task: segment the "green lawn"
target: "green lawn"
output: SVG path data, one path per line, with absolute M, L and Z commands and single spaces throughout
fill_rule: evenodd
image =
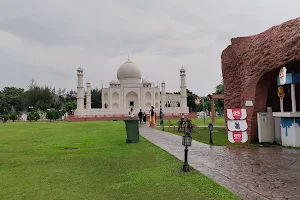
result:
M 203 125 L 207 126 L 210 122 L 211 124 L 211 118 L 209 117 L 210 118 L 205 118 L 205 125 L 204 123 L 204 119 L 197 118 L 193 118 L 192 120 L 193 124 L 195 124 L 199 126 L 205 126 Z M 225 126 L 225 118 L 223 117 L 216 117 L 215 119 L 215 123 L 212 124 L 215 126 Z M 176 119 L 172 119 L 170 120 L 171 124 L 176 124 L 177 126 L 177 124 L 180 119 L 178 118 Z M 165 126 L 168 126 L 169 124 L 169 120 L 167 119 L 165 119 Z
M 114 199 L 213 199 L 239 199 L 238 197 L 205 176 L 195 171 L 185 174 L 174 172 L 183 166 L 181 161 L 142 138 L 140 143 L 130 144 L 125 144 L 126 136 L 123 121 L 111 122 L 89 122 L 69 123 L 65 122 L 51 123 L 12 123 L 0 124 L 0 199 L 103 199 L 107 200 Z
M 221 128 L 217 127 L 219 128 L 214 128 L 214 130 L 212 133 L 213 144 L 216 146 L 227 146 L 228 144 L 227 134 L 225 132 L 225 128 Z M 195 128 L 195 131 L 191 133 L 192 139 L 203 143 L 209 144 L 209 140 L 210 141 L 208 128 L 203 128 L 199 127 L 201 128 Z M 178 135 L 183 136 L 184 133 L 183 132 L 179 132 L 178 133 L 177 128 L 175 128 L 175 132 L 173 127 L 169 127 L 171 128 L 165 127 L 165 131 Z M 163 129 L 161 127 L 157 127 L 158 131 L 159 130 Z

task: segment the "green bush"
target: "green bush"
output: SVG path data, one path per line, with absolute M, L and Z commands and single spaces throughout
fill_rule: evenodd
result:
M 56 119 L 56 111 L 48 111 L 46 114 L 46 118 L 50 120 Z
M 37 121 L 41 118 L 40 117 L 39 113 L 35 112 L 34 115 L 34 120 Z
M 33 111 L 29 113 L 27 117 L 27 120 L 32 121 L 33 120 L 38 121 L 40 118 L 39 112 L 38 114 L 36 111 Z
M 3 122 L 7 122 L 9 120 L 9 116 L 8 115 L 4 115 L 3 118 Z
M 9 115 L 9 118 L 14 122 L 16 122 L 14 121 L 18 119 L 18 115 L 14 114 L 10 114 L 12 115 Z

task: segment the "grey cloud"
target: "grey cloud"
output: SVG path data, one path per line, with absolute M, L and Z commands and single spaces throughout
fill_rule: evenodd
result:
M 58 88 L 76 89 L 76 69 L 81 62 L 85 72 L 85 82 L 89 79 L 94 87 L 100 87 L 102 79 L 106 85 L 113 78 L 115 78 L 118 67 L 126 61 L 128 52 L 143 72 L 143 76 L 153 81 L 160 80 L 166 80 L 168 91 L 179 91 L 179 82 L 178 71 L 183 63 L 187 71 L 187 78 L 188 88 L 200 95 L 206 95 L 214 90 L 215 86 L 221 81 L 221 63 L 220 56 L 223 49 L 230 44 L 231 37 L 245 36 L 259 33 L 272 26 L 298 16 L 299 1 L 291 0 L 287 3 L 279 0 L 255 0 L 251 1 L 229 0 L 213 0 L 207 1 L 191 0 L 187 1 L 177 0 L 154 0 L 150 1 L 130 0 L 91 0 L 87 1 L 75 0 L 53 0 L 49 1 L 33 0 L 0 0 L 0 69 L 6 71 L 6 75 L 0 79 L 0 88 L 9 85 L 15 85 L 19 87 L 26 87 L 33 76 L 41 85 L 46 84 Z

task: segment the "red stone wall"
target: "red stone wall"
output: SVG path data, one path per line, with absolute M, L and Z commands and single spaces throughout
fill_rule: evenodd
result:
M 225 94 L 224 104 L 225 110 L 228 108 L 240 107 L 245 108 L 245 100 L 252 100 L 255 105 L 252 107 L 246 107 L 248 115 L 248 123 L 249 127 L 248 132 L 250 140 L 257 140 L 257 112 L 264 112 L 266 108 L 267 97 L 269 86 L 269 82 L 263 78 L 263 75 L 273 70 L 278 69 L 278 74 L 281 67 L 291 62 L 300 60 L 300 17 L 271 28 L 262 33 L 252 36 L 235 38 L 231 39 L 231 44 L 223 51 L 221 56 L 222 62 L 222 69 L 224 85 L 224 96 Z
M 117 115 L 109 117 L 107 116 L 91 116 L 81 117 L 77 117 L 73 115 L 69 115 L 67 119 L 66 120 L 71 122 L 80 121 L 97 121 L 114 120 L 122 120 L 130 118 L 127 116 L 117 116 Z M 173 114 L 167 115 L 169 114 L 165 114 L 164 119 L 169 119 L 180 118 L 180 115 L 177 116 Z M 187 115 L 186 113 L 185 116 L 187 118 L 197 118 L 197 113 L 190 113 Z M 147 121 L 149 121 L 149 116 L 147 116 Z M 159 116 L 157 113 L 157 118 L 159 118 Z

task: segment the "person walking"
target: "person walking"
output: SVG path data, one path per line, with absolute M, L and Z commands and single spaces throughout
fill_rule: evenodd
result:
M 163 117 L 164 119 L 164 114 L 162 110 L 162 108 L 160 108 L 160 114 L 159 112 L 160 122 L 160 126 L 162 126 L 162 131 L 164 131 L 164 122 Z
M 154 127 L 155 120 L 154 115 L 154 107 L 153 105 L 150 111 L 150 118 L 151 116 L 150 123 L 150 127 Z
M 131 108 L 129 112 L 129 117 L 132 118 L 134 117 L 133 112 L 133 108 Z
M 146 125 L 147 117 L 146 112 L 144 112 L 143 117 L 143 121 Z
M 142 109 L 141 108 L 138 114 L 139 119 L 140 121 L 140 125 L 142 123 L 143 115 Z

